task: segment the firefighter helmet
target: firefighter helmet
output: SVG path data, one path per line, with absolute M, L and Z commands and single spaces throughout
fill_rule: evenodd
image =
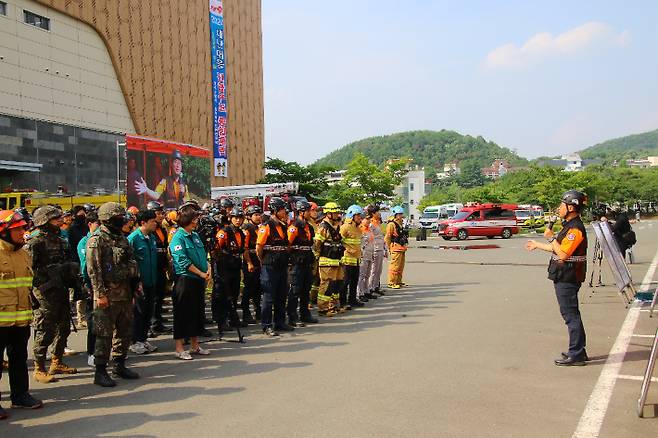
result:
M 282 198 L 278 197 L 275 197 L 271 198 L 268 205 L 269 209 L 272 213 L 275 213 L 280 210 L 285 209 L 287 207 L 286 203 Z
M 230 217 L 244 217 L 244 212 L 241 207 L 237 207 L 237 206 L 230 211 L 229 216 Z
M 563 194 L 561 201 L 567 205 L 572 205 L 576 207 L 576 209 L 580 211 L 587 203 L 587 195 L 579 191 L 573 190 L 569 190 Z
M 163 206 L 160 202 L 153 200 L 152 200 L 147 203 L 147 210 L 162 211 L 164 207 Z
M 246 214 L 247 216 L 251 216 L 254 214 L 262 214 L 262 210 L 260 206 L 256 205 L 249 205 L 246 210 Z
M 334 202 L 328 202 L 323 208 L 324 213 L 328 214 L 329 213 L 340 213 L 342 212 L 338 204 Z
M 295 205 L 295 210 L 298 212 L 303 212 L 308 211 L 312 209 L 312 207 L 310 203 L 304 200 L 298 200 Z
M 358 205 L 351 205 L 348 209 L 347 208 L 346 217 L 351 219 L 352 218 L 356 215 L 363 215 L 364 212 L 362 208 Z
M 27 222 L 24 217 L 20 212 L 9 210 L 2 210 L 0 213 L 0 233 L 10 229 L 22 227 L 27 227 Z
M 404 214 L 404 211 L 402 207 L 400 206 L 396 206 L 390 211 L 395 215 L 400 214 Z

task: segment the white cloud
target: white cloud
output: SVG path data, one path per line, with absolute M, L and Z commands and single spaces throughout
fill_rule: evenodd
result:
M 526 67 L 548 58 L 582 53 L 598 47 L 624 47 L 630 44 L 630 35 L 629 31 L 618 32 L 609 24 L 598 22 L 588 22 L 555 36 L 546 32 L 539 33 L 531 37 L 520 47 L 510 43 L 497 47 L 488 54 L 485 61 L 485 66 L 495 69 L 505 69 Z

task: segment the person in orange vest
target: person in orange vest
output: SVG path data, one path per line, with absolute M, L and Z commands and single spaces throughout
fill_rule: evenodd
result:
M 27 364 L 28 350 L 28 342 L 30 335 L 30 323 L 32 319 L 32 307 L 30 297 L 30 289 L 32 285 L 32 274 L 30 258 L 27 252 L 22 248 L 25 242 L 24 236 L 27 224 L 22 214 L 9 210 L 0 211 L 0 263 L 3 267 L 3 272 L 0 272 L 0 358 L 4 357 L 4 350 L 7 349 L 9 361 L 9 383 L 11 395 L 11 408 L 39 408 L 44 404 L 39 400 L 34 399 L 29 393 L 29 380 Z M 7 418 L 7 413 L 0 405 L 0 420 Z M 0 378 L 2 375 L 2 366 L 0 366 Z
M 391 255 L 391 260 L 389 265 L 388 278 L 388 287 L 392 289 L 400 289 L 404 284 L 402 280 L 405 262 L 405 255 L 407 250 L 408 240 L 408 232 L 403 228 L 404 214 L 403 208 L 399 206 L 395 206 L 392 210 L 393 218 L 389 220 L 386 230 L 385 241 Z

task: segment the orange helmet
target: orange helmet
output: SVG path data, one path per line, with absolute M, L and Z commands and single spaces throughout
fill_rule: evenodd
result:
M 316 210 L 318 210 L 318 206 L 317 203 L 311 201 L 310 203 L 309 201 L 310 205 L 310 209 L 311 211 Z
M 21 213 L 10 210 L 2 210 L 0 213 L 0 232 L 4 232 L 6 230 L 22 227 L 27 227 L 27 223 Z
M 133 215 L 137 215 L 139 212 L 139 208 L 135 206 L 130 206 L 127 210 L 127 212 L 133 214 Z

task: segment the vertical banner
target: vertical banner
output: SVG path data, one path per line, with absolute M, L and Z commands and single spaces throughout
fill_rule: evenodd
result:
M 209 0 L 211 47 L 211 64 L 213 107 L 213 141 L 214 177 L 228 177 L 227 108 L 226 85 L 226 67 L 223 10 L 223 0 Z

